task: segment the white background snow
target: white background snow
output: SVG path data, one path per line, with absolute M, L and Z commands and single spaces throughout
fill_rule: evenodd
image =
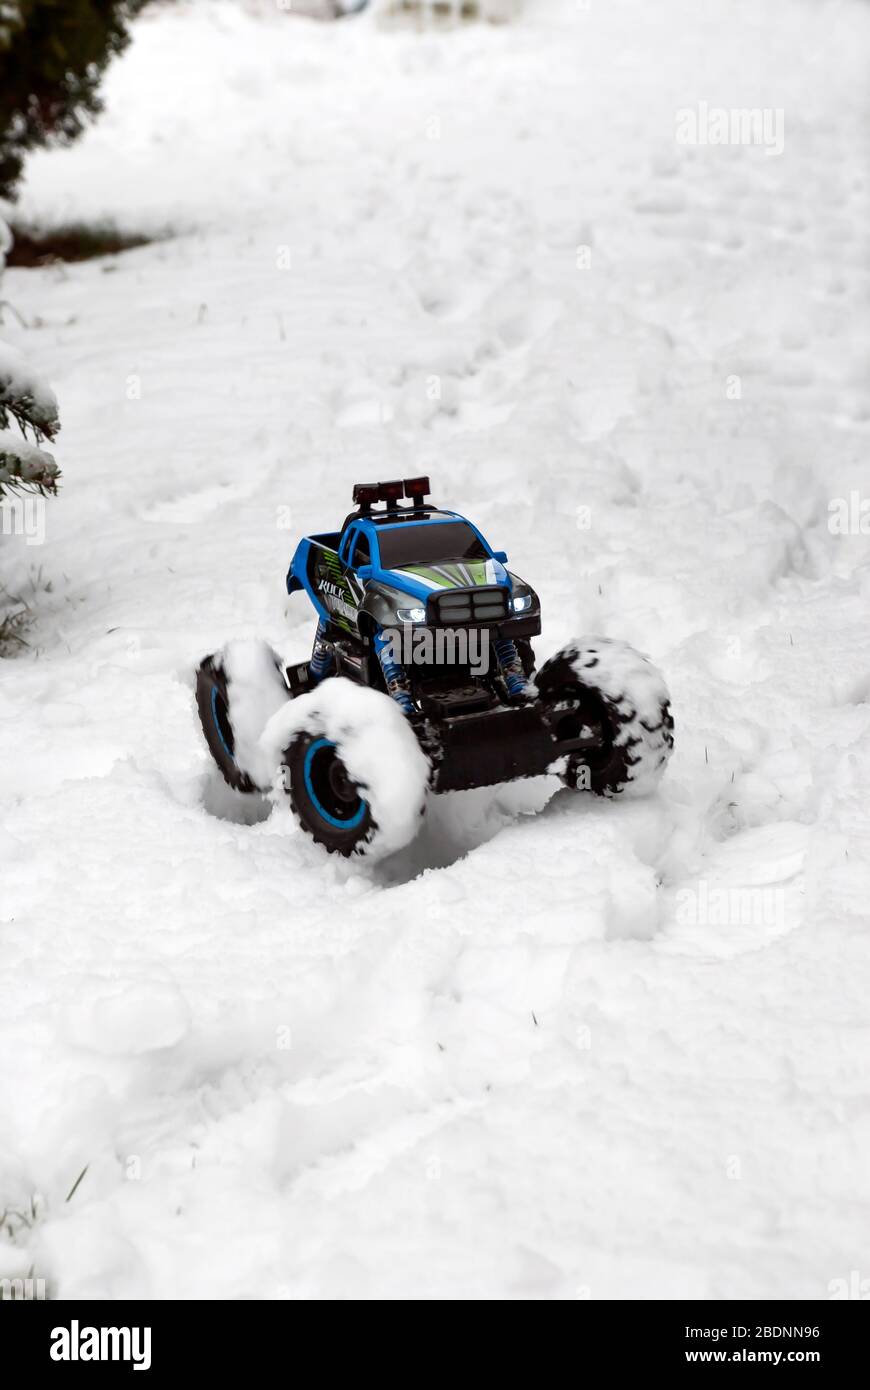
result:
M 870 1273 L 870 799 L 870 557 L 867 534 L 829 529 L 830 500 L 869 498 L 867 173 L 870 7 L 855 0 L 536 1 L 513 24 L 418 32 L 364 15 L 332 26 L 222 0 L 149 8 L 106 83 L 107 113 L 78 145 L 32 158 L 19 213 L 44 222 L 79 217 L 177 235 L 114 260 L 6 273 L 3 289 L 30 327 L 6 314 L 3 332 L 51 382 L 60 398 L 62 494 L 47 503 L 45 545 L 0 541 L 0 581 L 35 609 L 27 653 L 0 663 L 0 1208 L 12 1211 L 0 1238 L 0 1276 L 36 1271 L 60 1297 L 827 1297 L 831 1280 Z M 595 802 L 537 783 L 437 800 L 414 846 L 376 868 L 328 859 L 268 803 L 240 806 L 211 768 L 194 713 L 192 669 L 227 639 L 262 635 L 290 660 L 308 655 L 314 618 L 303 596 L 285 600 L 284 574 L 298 536 L 340 523 L 353 481 L 428 472 L 438 501 L 470 514 L 543 598 L 542 659 L 571 637 L 598 632 L 632 641 L 664 670 L 674 699 L 677 747 L 661 792 L 645 802 Z M 699 104 L 784 110 L 785 147 L 679 145 L 675 113 Z

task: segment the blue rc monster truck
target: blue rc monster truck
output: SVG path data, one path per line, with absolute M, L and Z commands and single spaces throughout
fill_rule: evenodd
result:
M 343 854 L 391 851 L 412 837 L 427 794 L 469 789 L 551 772 L 568 787 L 604 795 L 647 792 L 659 781 L 673 747 L 673 726 L 665 684 L 647 659 L 626 644 L 597 636 L 575 640 L 536 671 L 531 639 L 541 631 L 540 603 L 532 587 L 507 568 L 507 554 L 492 549 L 477 527 L 457 513 L 430 505 L 428 478 L 354 486 L 354 508 L 338 531 L 308 536 L 298 543 L 287 577 L 287 593 L 305 592 L 316 610 L 317 626 L 310 660 L 286 667 L 264 643 L 233 643 L 201 663 L 197 679 L 197 704 L 206 742 L 225 780 L 240 792 L 267 790 L 279 774 L 301 826 L 328 850 Z

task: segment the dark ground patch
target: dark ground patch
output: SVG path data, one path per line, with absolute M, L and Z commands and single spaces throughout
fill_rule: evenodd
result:
M 158 238 L 141 233 L 122 231 L 111 224 L 64 223 L 51 227 L 37 227 L 18 224 L 13 220 L 10 225 L 14 240 L 6 261 L 8 267 L 39 267 L 59 261 L 72 262 L 113 255 L 150 243 Z

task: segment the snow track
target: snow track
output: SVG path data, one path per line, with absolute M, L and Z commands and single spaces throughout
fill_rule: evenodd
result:
M 32 327 L 3 329 L 58 391 L 63 494 L 48 504 L 45 547 L 0 537 L 0 582 L 34 606 L 30 652 L 0 664 L 0 1043 L 1 1277 L 36 1270 L 60 1296 L 825 1297 L 831 1280 L 866 1266 L 870 1200 L 866 1079 L 870 1045 L 870 657 L 868 536 L 828 528 L 830 499 L 870 496 L 866 373 L 867 185 L 856 172 L 867 143 L 866 5 L 796 1 L 535 6 L 516 25 L 422 35 L 384 31 L 365 17 L 328 27 L 224 3 L 148 9 L 107 85 L 107 114 L 78 146 L 33 158 L 22 210 L 35 217 L 98 216 L 186 233 L 109 262 L 7 274 L 2 289 Z M 435 800 L 416 843 L 375 867 L 326 856 L 265 800 L 234 798 L 210 768 L 195 719 L 192 671 L 205 653 L 260 632 L 288 662 L 308 655 L 313 614 L 299 595 L 283 605 L 283 578 L 296 536 L 337 523 L 354 480 L 429 471 L 437 498 L 468 512 L 543 597 L 542 661 L 577 632 L 602 632 L 646 651 L 668 680 L 678 733 L 663 787 L 651 800 L 598 803 L 543 782 Z M 785 110 L 785 150 L 676 144 L 675 111 L 705 101 Z

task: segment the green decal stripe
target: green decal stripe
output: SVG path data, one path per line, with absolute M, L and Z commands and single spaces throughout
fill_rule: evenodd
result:
M 422 566 L 406 566 L 400 568 L 399 572 L 405 572 L 413 576 L 419 576 L 441 587 L 448 587 L 456 581 L 443 573 L 437 570 Z
M 483 585 L 487 583 L 486 574 L 486 561 L 469 561 L 464 565 L 470 576 L 472 585 Z
M 438 568 L 442 570 L 442 574 L 446 574 L 452 584 L 457 584 L 461 588 L 467 588 L 466 575 L 463 574 L 463 567 L 459 564 L 442 564 Z
M 445 563 L 437 566 L 436 569 L 446 576 L 449 583 L 459 587 L 468 587 L 468 581 L 461 565 L 456 563 Z
M 493 583 L 487 577 L 487 560 L 471 560 L 460 562 L 439 564 L 430 566 L 418 565 L 410 565 L 398 567 L 398 572 L 418 576 L 442 587 L 473 587 L 487 585 Z

